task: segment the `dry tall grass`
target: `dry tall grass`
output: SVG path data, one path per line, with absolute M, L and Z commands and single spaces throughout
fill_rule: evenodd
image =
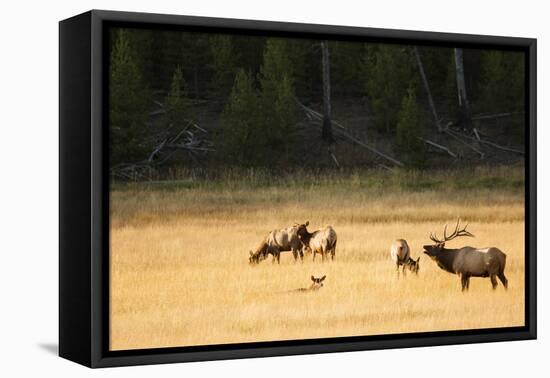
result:
M 295 187 L 278 184 L 249 189 L 244 186 L 161 189 L 134 187 L 112 192 L 111 229 L 111 346 L 113 350 L 360 335 L 515 326 L 524 325 L 524 211 L 522 190 L 491 188 L 436 190 L 389 190 L 355 187 L 350 183 L 342 186 L 315 185 Z M 470 223 L 469 228 L 477 237 L 453 241 L 448 245 L 498 246 L 508 255 L 506 273 L 510 283 L 508 292 L 500 286 L 494 293 L 488 279 L 473 278 L 469 293 L 461 294 L 459 278 L 441 270 L 421 252 L 430 231 L 441 231 L 444 222 L 453 222 L 458 216 Z M 339 234 L 336 261 L 323 264 L 306 256 L 304 263 L 294 263 L 291 253 L 283 253 L 279 267 L 267 260 L 254 267 L 248 265 L 248 254 L 268 231 L 307 220 L 311 222 L 310 229 L 331 224 Z M 413 257 L 421 256 L 419 275 L 398 278 L 389 255 L 390 244 L 394 238 L 405 238 L 410 244 Z M 310 275 L 320 276 L 326 274 L 325 286 L 317 292 L 303 293 L 289 291 L 310 285 Z

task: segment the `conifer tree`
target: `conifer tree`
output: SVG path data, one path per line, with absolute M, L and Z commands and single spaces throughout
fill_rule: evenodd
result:
M 185 81 L 183 76 L 183 72 L 180 66 L 177 66 L 172 78 L 170 91 L 166 97 L 165 101 L 166 121 L 169 124 L 178 126 L 183 124 L 188 117 L 190 108 L 190 102 L 187 96 L 187 90 Z
M 263 164 L 266 154 L 266 137 L 260 121 L 259 108 L 259 100 L 257 91 L 254 87 L 253 79 L 241 69 L 237 73 L 233 87 L 223 112 L 221 121 L 221 129 L 216 138 L 219 154 L 223 164 L 231 164 L 245 166 L 258 166 Z
M 272 38 L 267 40 L 262 67 L 258 76 L 261 90 L 261 118 L 266 136 L 266 142 L 271 156 L 270 161 L 275 162 L 281 158 L 286 160 L 291 159 L 290 152 L 294 150 L 294 145 L 296 141 L 295 126 L 297 119 L 297 106 L 295 102 L 294 77 L 294 68 L 288 54 L 288 42 L 279 38 Z
M 144 145 L 145 122 L 147 115 L 148 93 L 143 84 L 141 72 L 136 62 L 125 30 L 120 29 L 115 31 L 113 35 L 115 39 L 113 45 L 110 58 L 109 107 L 109 120 L 111 133 L 110 140 L 110 148 L 111 164 L 134 162 L 143 158 L 148 146 Z
M 406 46 L 381 44 L 372 44 L 367 46 L 367 51 L 365 55 L 365 87 L 371 109 L 377 130 L 388 134 L 395 132 L 395 128 L 397 121 L 397 111 L 400 107 L 402 99 L 407 93 L 408 86 L 412 79 L 416 79 L 416 75 L 415 64 Z
M 425 160 L 425 151 L 423 143 L 419 138 L 422 137 L 422 131 L 419 120 L 418 107 L 416 97 L 416 88 L 412 84 L 408 90 L 406 95 L 403 97 L 398 115 L 398 119 L 396 129 L 396 143 L 401 155 L 407 159 L 408 164 L 418 167 L 423 165 Z
M 492 51 L 487 51 L 483 53 L 482 62 L 483 67 L 482 78 L 481 112 L 511 112 L 524 110 L 524 92 L 525 88 L 524 63 L 524 57 L 523 53 L 499 51 L 494 50 Z

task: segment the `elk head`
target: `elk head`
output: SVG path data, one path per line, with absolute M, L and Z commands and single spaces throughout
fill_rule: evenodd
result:
M 249 264 L 252 265 L 256 264 L 260 261 L 258 261 L 258 256 L 254 254 L 252 250 L 250 250 L 249 253 L 250 254 L 249 259 Z
M 307 226 L 309 225 L 309 220 L 302 224 L 296 223 L 295 223 L 293 227 L 295 227 L 297 230 L 297 234 L 300 240 L 303 242 L 308 243 L 306 242 L 310 240 L 303 240 L 306 239 L 309 235 L 309 231 L 308 233 Z
M 430 239 L 436 244 L 430 245 L 423 245 L 424 253 L 434 259 L 442 252 L 444 251 L 446 242 L 452 240 L 457 237 L 464 236 L 473 237 L 475 236 L 466 230 L 467 225 L 460 229 L 460 218 L 456 222 L 455 230 L 449 235 L 447 235 L 447 224 L 445 225 L 444 232 L 444 238 L 442 239 L 438 238 L 436 234 L 430 233 Z
M 266 259 L 267 257 L 267 255 L 263 253 L 259 252 L 254 253 L 251 249 L 249 252 L 249 264 L 251 265 L 255 265 L 260 263 L 261 261 Z
M 313 282 L 312 286 L 311 287 L 312 290 L 317 290 L 324 286 L 323 283 L 326 277 L 326 275 L 325 275 L 320 278 L 315 278 L 312 274 L 311 279 Z
M 418 274 L 419 270 L 419 263 L 420 257 L 418 257 L 417 260 L 415 260 L 411 259 L 406 265 L 408 269 L 412 272 L 416 274 Z

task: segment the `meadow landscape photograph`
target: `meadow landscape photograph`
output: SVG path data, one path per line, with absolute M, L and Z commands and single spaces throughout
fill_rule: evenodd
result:
M 526 179 L 525 54 L 521 51 L 455 46 L 408 45 L 377 41 L 323 40 L 256 35 L 112 27 L 109 40 L 109 176 L 110 180 L 109 273 L 109 349 L 114 351 L 139 349 L 515 327 L 525 325 L 525 186 Z

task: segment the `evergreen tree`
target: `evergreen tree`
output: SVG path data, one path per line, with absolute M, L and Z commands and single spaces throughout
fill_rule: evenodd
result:
M 406 94 L 411 80 L 416 80 L 416 66 L 406 46 L 381 44 L 367 45 L 367 51 L 364 58 L 365 62 L 365 68 L 364 72 L 366 93 L 370 101 L 369 105 L 374 116 L 376 128 L 381 132 L 390 133 L 394 132 L 397 121 L 397 114 L 396 109 L 399 109 L 402 99 Z
M 511 112 L 524 110 L 525 81 L 524 58 L 524 54 L 517 52 L 493 51 L 487 51 L 483 53 L 482 65 L 483 64 L 482 88 L 480 112 Z
M 296 141 L 295 125 L 297 121 L 297 106 L 295 102 L 294 79 L 294 66 L 289 58 L 287 41 L 279 38 L 272 38 L 267 41 L 265 50 L 263 64 L 260 70 L 259 80 L 261 91 L 261 108 L 262 122 L 266 136 L 267 146 L 270 152 L 272 162 L 293 159 L 290 155 Z
M 110 143 L 111 164 L 115 165 L 122 162 L 132 162 L 142 159 L 148 147 L 144 144 L 145 124 L 147 115 L 148 93 L 142 82 L 142 76 L 139 68 L 135 61 L 129 41 L 125 30 L 119 29 L 114 32 L 115 39 L 111 50 L 110 63 L 109 101 Z
M 331 74 L 332 78 L 331 83 L 335 97 L 359 98 L 365 90 L 362 84 L 361 76 L 363 71 L 362 57 L 364 53 L 364 44 L 356 42 L 351 42 L 335 41 L 331 43 Z
M 416 90 L 412 84 L 408 90 L 406 95 L 403 97 L 398 115 L 398 119 L 396 129 L 396 145 L 400 151 L 400 155 L 406 158 L 408 163 L 413 166 L 419 167 L 423 165 L 425 161 L 425 150 L 423 142 L 418 137 L 422 137 L 422 130 L 419 120 L 418 107 L 416 97 Z
M 237 63 L 239 59 L 239 53 L 233 48 L 233 37 L 229 35 L 218 34 L 210 36 L 209 40 L 210 52 L 212 56 L 212 66 L 215 74 L 212 77 L 212 86 L 216 95 L 221 98 L 226 98 L 230 92 L 234 81 L 237 69 Z
M 221 118 L 221 128 L 216 139 L 216 143 L 222 164 L 232 164 L 244 166 L 257 166 L 262 165 L 266 158 L 266 137 L 260 119 L 258 94 L 251 76 L 247 74 L 241 69 L 237 73 L 232 91 L 227 102 Z
M 190 102 L 187 96 L 186 84 L 183 76 L 183 72 L 180 66 L 177 66 L 172 78 L 171 88 L 165 100 L 166 122 L 171 125 L 183 125 L 188 117 L 190 109 Z

